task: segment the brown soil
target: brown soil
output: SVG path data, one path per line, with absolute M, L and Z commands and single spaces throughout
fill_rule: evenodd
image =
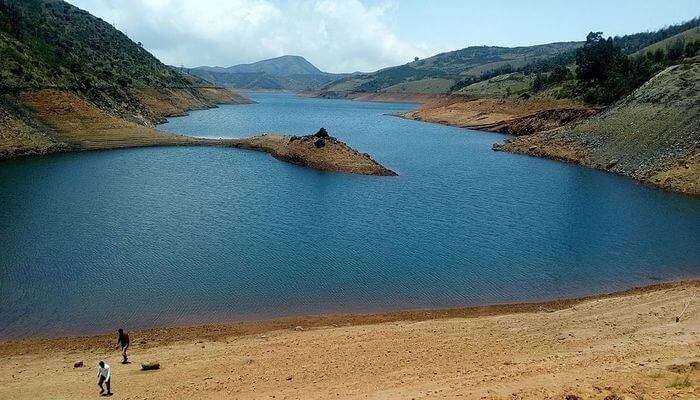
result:
M 39 155 L 59 152 L 134 147 L 204 144 L 210 141 L 157 131 L 153 124 L 163 121 L 164 117 L 186 114 L 189 110 L 214 107 L 218 104 L 245 104 L 251 101 L 227 90 L 211 87 L 189 87 L 185 88 L 141 88 L 132 90 L 137 104 L 119 103 L 105 93 L 98 93 L 92 101 L 86 96 L 71 90 L 52 88 L 29 90 L 7 95 L 0 99 L 0 159 L 32 155 Z
M 518 100 L 501 98 L 473 99 L 454 96 L 435 100 L 423 105 L 419 110 L 399 115 L 405 118 L 479 130 L 508 133 L 516 135 L 524 135 L 549 130 L 560 127 L 568 123 L 585 119 L 597 113 L 599 109 L 568 100 Z
M 700 394 L 698 360 L 700 356 L 700 281 L 693 281 L 632 290 L 623 293 L 547 303 L 478 307 L 469 309 L 403 312 L 365 316 L 336 316 L 290 319 L 242 324 L 176 328 L 132 332 L 131 364 L 121 365 L 114 337 L 68 338 L 0 343 L 0 398 L 27 399 L 48 398 L 55 399 L 84 398 L 97 395 L 95 364 L 102 358 L 112 366 L 115 397 L 136 399 L 219 398 L 261 399 L 266 398 L 442 398 L 491 399 L 561 399 L 574 395 L 584 399 L 696 399 Z M 139 372 L 139 362 L 160 361 L 161 371 Z M 73 368 L 75 361 L 83 361 L 87 367 Z M 688 303 L 687 309 L 679 322 L 674 321 Z
M 250 104 L 252 101 L 231 91 L 221 89 L 213 87 L 206 87 L 193 90 L 189 89 L 171 88 L 143 88 L 134 91 L 136 96 L 142 104 L 146 106 L 153 114 L 156 120 L 160 121 L 166 117 L 186 115 L 188 111 L 195 109 L 201 109 L 210 108 L 216 104 Z
M 238 139 L 230 141 L 233 146 L 243 148 L 267 152 L 276 158 L 284 161 L 320 170 L 379 176 L 393 176 L 397 174 L 373 160 L 368 154 L 358 152 L 337 139 L 332 137 L 318 138 L 312 135 L 291 137 L 280 135 L 268 134 L 244 139 Z M 324 143 L 322 147 L 315 146 L 318 139 Z

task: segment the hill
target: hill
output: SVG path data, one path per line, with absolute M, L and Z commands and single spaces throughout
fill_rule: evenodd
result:
M 700 41 L 700 27 L 696 26 L 672 36 L 668 37 L 643 48 L 634 53 L 637 56 L 652 52 L 659 50 L 665 50 L 679 42 L 687 43 L 691 42 Z
M 134 145 L 162 144 L 170 140 L 181 142 L 180 138 L 154 131 L 153 126 L 169 115 L 180 115 L 191 109 L 211 107 L 218 103 L 244 103 L 248 100 L 194 76 L 184 75 L 163 64 L 142 47 L 104 21 L 61 0 L 0 0 L 0 126 L 2 133 L 0 144 L 0 158 L 29 154 L 41 154 L 58 151 L 119 147 Z
M 328 83 L 344 77 L 349 74 L 335 74 L 323 72 L 301 56 L 294 56 L 289 55 L 260 61 L 253 63 L 236 65 L 229 67 L 199 67 L 188 70 L 191 74 L 225 87 L 244 89 L 290 90 L 296 91 L 316 89 Z
M 369 74 L 359 74 L 331 83 L 321 89 L 326 92 L 404 92 L 440 94 L 450 93 L 455 85 L 465 80 L 472 81 L 484 76 L 493 76 L 520 68 L 539 60 L 546 59 L 582 46 L 582 42 L 562 42 L 533 46 L 512 48 L 488 46 L 469 47 L 460 50 L 443 53 L 421 60 L 414 61 L 404 65 L 388 68 Z
M 668 189 L 696 195 L 700 194 L 700 75 L 700 57 L 695 57 L 680 64 L 669 67 L 655 76 L 631 94 L 596 116 L 582 122 L 551 131 L 513 139 L 495 147 L 495 149 L 572 162 L 617 173 Z
M 301 56 L 286 55 L 279 57 L 246 64 L 235 65 L 224 69 L 228 72 L 235 73 L 264 73 L 277 76 L 304 75 L 310 75 L 325 74 L 323 72 Z

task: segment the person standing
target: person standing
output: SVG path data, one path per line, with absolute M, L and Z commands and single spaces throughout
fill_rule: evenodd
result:
M 98 365 L 99 365 L 98 376 L 98 384 L 101 389 L 99 393 L 101 395 L 110 396 L 112 395 L 111 390 L 111 370 L 110 366 L 103 361 L 100 361 Z M 103 384 L 105 384 L 107 390 L 106 394 Z
M 124 332 L 122 328 L 118 329 L 118 346 L 121 348 L 123 359 L 122 363 L 125 364 L 128 362 L 128 357 L 127 352 L 128 346 L 129 348 L 130 341 L 128 333 Z

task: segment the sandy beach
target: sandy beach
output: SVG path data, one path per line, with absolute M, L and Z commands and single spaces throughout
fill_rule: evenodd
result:
M 700 280 L 647 287 L 619 293 L 565 301 L 446 310 L 401 312 L 372 315 L 305 317 L 235 324 L 169 328 L 132 332 L 131 364 L 122 365 L 113 335 L 0 342 L 0 399 L 69 399 L 97 397 L 96 364 L 102 358 L 112 366 L 114 399 L 177 399 L 181 398 L 228 399 L 317 399 L 343 398 L 400 399 L 447 398 L 482 399 L 563 399 L 573 395 L 585 399 L 693 399 L 700 398 Z M 138 370 L 141 362 L 160 361 L 163 369 L 146 372 Z M 674 319 L 689 304 L 679 323 Z M 76 361 L 84 361 L 85 367 L 73 368 Z

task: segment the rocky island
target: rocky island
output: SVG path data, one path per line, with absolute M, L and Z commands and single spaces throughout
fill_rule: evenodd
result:
M 379 176 L 398 176 L 395 172 L 383 166 L 374 160 L 366 153 L 361 153 L 339 140 L 329 135 L 322 127 L 316 134 L 303 136 L 289 136 L 274 134 L 267 134 L 241 139 L 226 140 L 224 145 L 235 147 L 266 152 L 280 160 L 320 170 Z

